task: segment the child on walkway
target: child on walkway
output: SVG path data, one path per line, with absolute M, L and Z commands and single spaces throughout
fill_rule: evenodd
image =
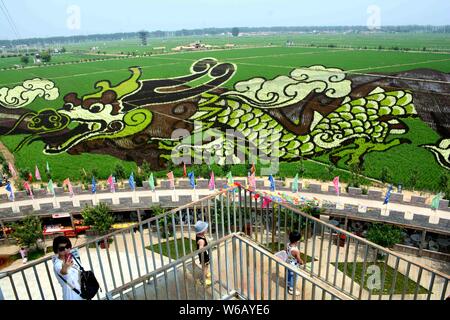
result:
M 289 234 L 289 241 L 290 241 L 287 245 L 287 249 L 286 249 L 288 257 L 286 262 L 299 269 L 301 264 L 302 266 L 304 263 L 300 256 L 300 252 L 297 247 L 298 241 L 300 241 L 301 237 L 300 233 L 294 231 Z M 288 274 L 288 290 L 289 294 L 297 294 L 294 289 L 294 274 L 291 270 L 287 270 Z
M 22 260 L 23 264 L 26 264 L 27 262 L 27 250 L 23 247 L 22 246 L 20 250 L 19 250 Z
M 200 220 L 195 224 L 197 250 L 201 249 L 206 246 L 208 245 L 208 243 L 205 234 L 208 228 L 208 223 Z M 203 275 L 205 280 L 205 285 L 211 285 L 211 279 L 208 270 L 210 258 L 208 252 L 209 251 L 205 251 L 201 253 L 199 253 L 199 259 L 202 266 Z

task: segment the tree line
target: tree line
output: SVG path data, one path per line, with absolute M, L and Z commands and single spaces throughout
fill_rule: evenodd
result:
M 0 46 L 10 47 L 17 45 L 39 45 L 69 43 L 75 43 L 87 41 L 105 41 L 127 39 L 140 37 L 141 30 L 137 32 L 100 34 L 69 36 L 62 36 L 43 38 L 34 38 L 10 40 L 0 40 Z M 239 33 L 258 32 L 274 32 L 278 33 L 295 32 L 367 32 L 369 29 L 365 26 L 303 26 L 291 27 L 276 26 L 272 27 L 239 27 Z M 160 38 L 176 36 L 190 36 L 213 35 L 217 35 L 225 33 L 232 32 L 232 28 L 204 28 L 200 29 L 183 29 L 175 31 L 165 31 L 159 30 L 148 32 L 147 34 L 149 38 Z M 410 32 L 435 33 L 450 33 L 450 25 L 439 26 L 423 25 L 406 25 L 404 26 L 381 26 L 378 32 L 399 32 L 403 33 Z

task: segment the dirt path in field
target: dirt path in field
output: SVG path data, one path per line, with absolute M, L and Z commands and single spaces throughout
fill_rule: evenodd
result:
M 7 162 L 10 162 L 13 166 L 15 163 L 15 159 L 13 154 L 9 151 L 4 144 L 0 141 L 0 152 Z

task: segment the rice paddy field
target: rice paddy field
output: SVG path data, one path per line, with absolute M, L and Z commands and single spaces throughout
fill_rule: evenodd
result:
M 79 96 L 95 92 L 94 84 L 100 80 L 108 80 L 112 83 L 118 83 L 129 77 L 128 67 L 141 66 L 143 73 L 141 79 L 175 77 L 187 74 L 192 63 L 204 57 L 213 57 L 222 62 L 229 62 L 237 65 L 236 75 L 224 85 L 231 90 L 236 82 L 259 76 L 270 80 L 280 75 L 288 75 L 292 69 L 317 65 L 343 69 L 348 72 L 374 72 L 390 73 L 421 68 L 429 68 L 443 72 L 450 73 L 450 53 L 440 52 L 419 52 L 395 50 L 386 51 L 345 48 L 340 46 L 366 46 L 370 48 L 398 46 L 421 50 L 424 46 L 428 49 L 450 51 L 450 39 L 449 35 L 429 34 L 383 35 L 316 35 L 307 34 L 229 38 L 225 37 L 190 37 L 150 40 L 148 47 L 142 47 L 137 39 L 133 40 L 78 44 L 65 46 L 69 52 L 80 50 L 77 54 L 69 53 L 53 58 L 63 61 L 77 61 L 81 55 L 87 55 L 90 47 L 94 46 L 110 54 L 133 51 L 150 52 L 152 47 L 165 46 L 169 48 L 198 40 L 213 45 L 236 43 L 236 49 L 176 53 L 114 59 L 111 55 L 104 61 L 79 62 L 70 64 L 0 71 L 0 87 L 12 88 L 26 80 L 38 77 L 52 80 L 59 89 L 60 95 L 56 100 L 49 101 L 39 98 L 26 107 L 35 111 L 47 108 L 57 109 L 63 107 L 63 96 L 70 92 L 76 92 Z M 403 136 L 411 140 L 411 144 L 403 144 L 382 152 L 371 152 L 364 158 L 365 176 L 379 180 L 382 168 L 388 168 L 392 175 L 392 181 L 407 186 L 411 173 L 416 169 L 419 173 L 419 181 L 415 189 L 437 190 L 440 177 L 448 171 L 439 165 L 430 151 L 419 147 L 423 143 L 434 144 L 442 137 L 419 118 L 409 118 L 404 121 L 411 130 Z M 49 156 L 42 153 L 43 142 L 35 142 L 14 153 L 16 168 L 33 168 L 37 164 L 43 173 L 46 161 L 50 165 L 54 180 L 61 181 L 68 177 L 74 181 L 79 179 L 82 168 L 89 172 L 96 169 L 100 178 L 106 178 L 113 170 L 117 163 L 122 163 L 127 171 L 137 170 L 135 162 L 120 160 L 112 156 L 95 154 L 70 155 L 66 154 Z M 305 177 L 330 179 L 326 166 L 306 161 Z M 24 135 L 0 136 L 0 140 L 12 153 Z M 297 173 L 298 163 L 281 163 L 279 177 L 292 177 Z M 231 167 L 234 175 L 247 175 L 247 166 L 239 165 Z M 326 165 L 330 164 L 328 156 L 322 155 L 311 158 Z M 338 48 L 314 47 L 301 47 L 312 43 L 318 45 L 336 44 Z M 288 39 L 294 41 L 297 46 L 291 47 L 283 46 Z M 338 164 L 338 168 L 349 169 L 342 159 Z M 0 65 L 8 62 L 10 58 L 0 59 Z M 350 175 L 342 172 L 341 177 L 345 180 Z M 167 171 L 156 174 L 162 177 Z M 263 47 L 271 42 L 271 47 Z

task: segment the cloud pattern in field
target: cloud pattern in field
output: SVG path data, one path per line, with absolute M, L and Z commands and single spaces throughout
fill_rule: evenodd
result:
M 55 87 L 55 83 L 46 79 L 37 78 L 33 79 L 24 81 L 21 85 L 11 88 L 6 87 L 0 88 L 0 104 L 7 108 L 20 108 L 25 106 L 29 104 L 34 101 L 38 97 L 42 97 L 46 100 L 54 100 L 59 97 L 59 91 L 57 87 Z
M 341 98 L 347 96 L 351 91 L 351 81 L 345 79 L 346 75 L 341 69 L 333 68 L 328 68 L 319 65 L 306 68 L 298 68 L 293 70 L 289 76 L 279 76 L 270 81 L 263 78 L 259 77 L 244 81 L 239 82 L 235 84 L 235 90 L 225 93 L 225 95 L 238 97 L 251 105 L 262 108 L 279 108 L 294 104 L 304 99 L 311 93 L 322 93 L 331 98 Z

